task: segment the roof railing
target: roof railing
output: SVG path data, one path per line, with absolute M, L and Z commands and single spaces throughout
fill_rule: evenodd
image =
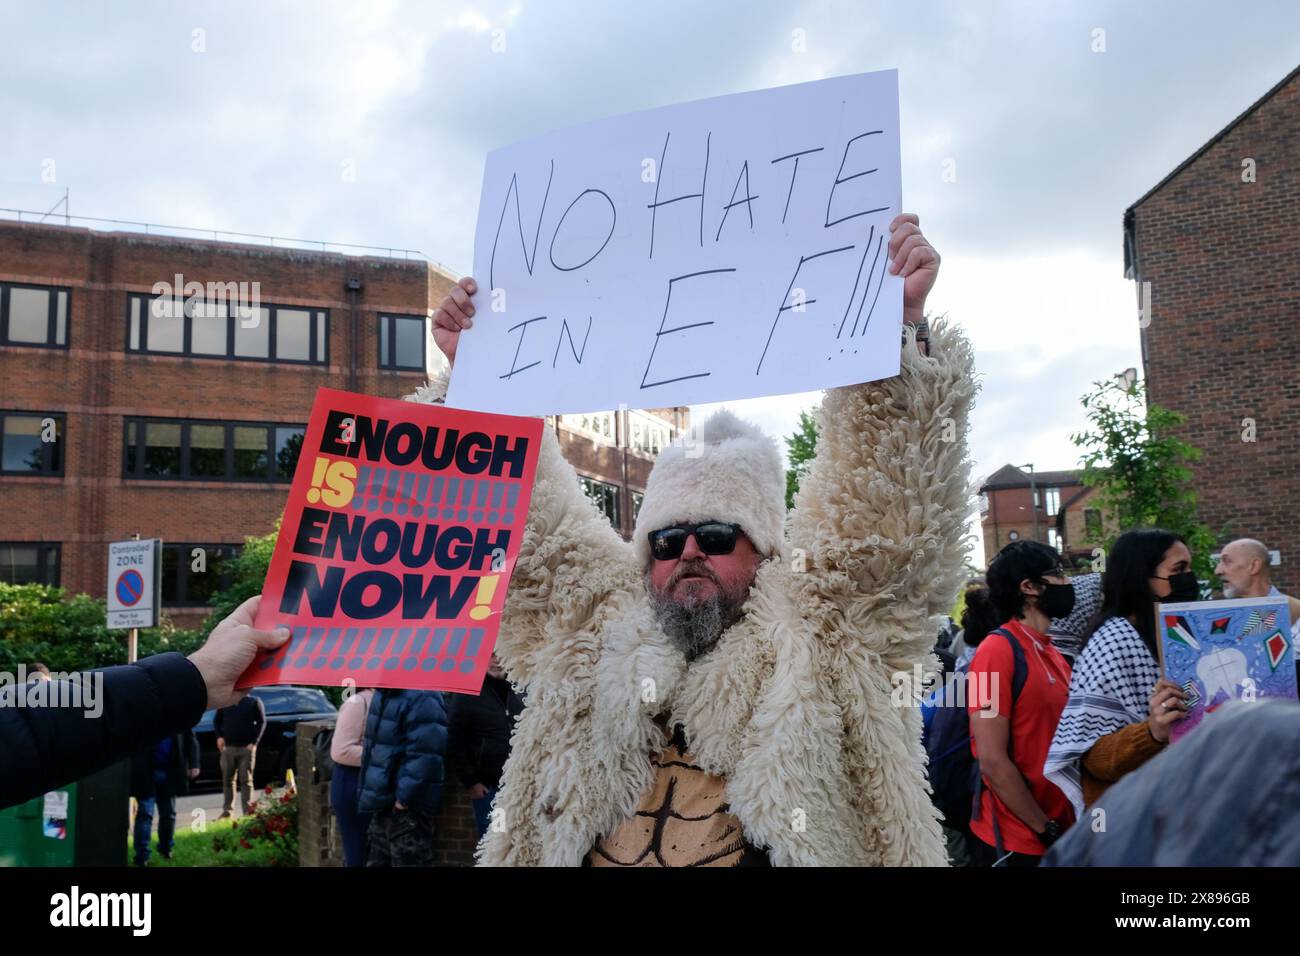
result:
M 421 259 L 436 269 L 456 279 L 460 279 L 460 274 L 443 263 L 418 250 L 303 239 L 194 227 L 169 225 L 136 221 L 32 211 L 0 207 L 0 218 L 14 218 L 19 222 L 43 223 L 51 217 L 64 220 L 64 224 L 70 226 L 76 223 L 94 223 L 141 230 L 143 234 L 185 239 L 187 235 L 173 236 L 157 230 L 164 230 L 195 235 L 202 238 L 210 237 L 215 241 L 248 240 L 275 248 L 294 249 L 356 255 L 385 253 L 388 258 Z M 343 250 L 359 250 L 350 253 Z

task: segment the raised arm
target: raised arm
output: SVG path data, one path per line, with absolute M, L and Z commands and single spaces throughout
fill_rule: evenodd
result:
M 867 613 L 894 626 L 862 630 L 864 641 L 890 644 L 870 649 L 906 661 L 930 650 L 935 637 L 924 621 L 949 609 L 961 578 L 970 505 L 969 464 L 965 454 L 968 419 L 975 392 L 972 349 L 962 334 L 942 319 L 929 326 L 929 355 L 922 354 L 912 328 L 938 266 L 937 253 L 929 276 L 904 267 L 906 333 L 899 375 L 887 380 L 828 390 L 818 415 L 817 455 L 799 489 L 791 522 L 791 547 L 802 550 L 808 573 L 815 576 L 818 590 L 855 620 Z M 910 265 L 928 249 L 916 228 L 897 254 Z
M 575 468 L 564 458 L 553 428 L 543 428 L 539 458 L 526 526 L 504 606 L 497 648 L 503 664 L 517 682 L 525 684 L 555 655 L 547 651 L 547 644 L 562 645 L 565 636 L 583 628 L 608 593 L 636 579 L 631 549 L 583 492 Z M 454 357 L 459 331 L 472 326 L 472 312 L 465 286 L 474 280 L 464 278 L 435 314 L 435 336 L 445 356 Z M 443 403 L 452 368 L 448 365 L 432 375 L 429 384 L 407 398 L 418 401 Z

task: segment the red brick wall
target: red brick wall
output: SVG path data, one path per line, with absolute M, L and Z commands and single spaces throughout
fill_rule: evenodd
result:
M 445 774 L 442 806 L 435 827 L 435 865 L 446 866 L 472 866 L 474 861 L 473 855 L 478 839 L 472 804 L 468 793 L 448 768 Z
M 1300 592 L 1300 550 L 1295 546 L 1300 490 L 1300 250 L 1300 77 L 1296 77 L 1135 209 L 1138 278 L 1150 282 L 1151 322 L 1141 335 L 1151 398 L 1157 403 L 1188 416 L 1180 435 L 1203 450 L 1205 456 L 1193 469 L 1202 520 L 1216 532 L 1228 524 L 1226 537 L 1253 536 L 1282 552 L 1282 566 L 1272 569 L 1280 589 Z M 1242 160 L 1256 161 L 1256 183 L 1242 182 Z M 1243 442 L 1243 419 L 1254 419 L 1256 442 Z

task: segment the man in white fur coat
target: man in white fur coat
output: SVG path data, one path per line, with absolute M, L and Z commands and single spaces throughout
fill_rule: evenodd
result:
M 478 860 L 485 865 L 945 865 L 944 843 L 927 791 L 918 709 L 890 702 L 893 680 L 931 666 L 935 616 L 949 609 L 961 577 L 969 498 L 965 435 L 975 387 L 969 343 L 942 321 L 925 330 L 923 307 L 940 262 L 912 214 L 891 223 L 890 270 L 904 278 L 904 346 L 899 377 L 827 391 L 818 416 L 817 455 L 802 483 L 787 530 L 782 462 L 773 440 L 725 410 L 703 423 L 695 443 L 663 449 L 651 473 L 632 542 L 625 542 L 584 495 L 552 432 L 545 429 L 527 526 L 505 603 L 496 653 L 513 681 L 529 691 Z M 451 362 L 461 333 L 473 324 L 473 279 L 463 279 L 434 314 L 435 340 Z M 440 403 L 450 374 L 450 365 L 410 399 Z

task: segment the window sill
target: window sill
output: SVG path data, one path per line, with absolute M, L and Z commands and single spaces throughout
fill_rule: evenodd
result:
M 228 480 L 161 478 L 142 478 L 130 476 L 121 478 L 123 487 L 140 488 L 189 489 L 205 489 L 238 491 L 243 490 L 274 490 L 287 493 L 291 486 L 291 482 L 287 480 L 274 482 L 261 480 Z
M 328 371 L 333 367 L 323 361 L 270 358 L 193 353 L 188 354 L 176 352 L 150 351 L 129 348 L 121 351 L 125 356 L 132 359 L 140 359 L 150 362 L 159 360 L 166 361 L 191 361 L 221 363 L 227 363 L 233 366 L 243 366 L 251 364 L 281 368 L 298 368 Z
M 0 349 L 35 349 L 45 351 L 60 351 L 67 352 L 70 347 L 66 344 L 49 344 L 25 342 L 0 342 Z

